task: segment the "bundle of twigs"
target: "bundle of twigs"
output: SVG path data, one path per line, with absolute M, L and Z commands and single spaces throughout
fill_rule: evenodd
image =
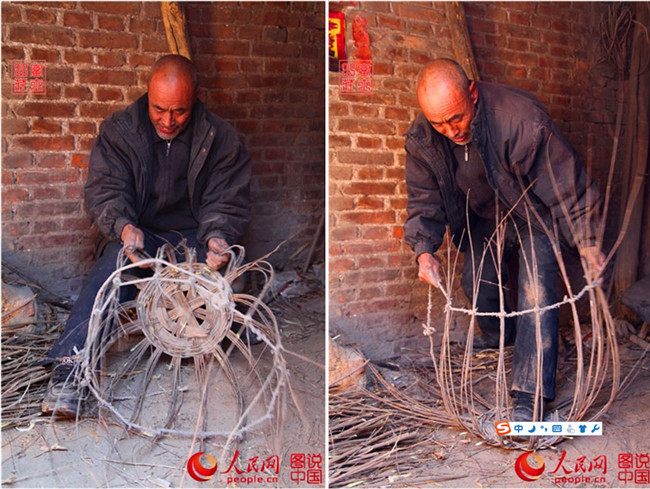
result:
M 386 487 L 403 485 L 400 475 L 419 466 L 424 458 L 444 458 L 446 446 L 443 441 L 435 439 L 435 426 L 448 424 L 450 418 L 442 409 L 410 395 L 407 389 L 399 389 L 386 380 L 371 363 L 367 367 L 376 382 L 375 388 L 337 394 L 330 393 L 329 399 L 330 459 L 330 473 L 329 482 L 332 487 L 340 487 L 360 482 L 372 486 L 379 483 Z M 449 480 L 446 476 L 432 476 L 433 480 Z
M 2 388 L 2 428 L 8 427 L 28 422 L 41 416 L 40 405 L 45 394 L 50 373 L 42 364 L 49 350 L 61 333 L 61 321 L 58 310 L 49 304 L 41 302 L 38 308 L 40 312 L 39 317 L 29 324 L 20 324 L 11 326 L 3 325 L 1 330 L 2 338 L 2 361 L 1 366 Z

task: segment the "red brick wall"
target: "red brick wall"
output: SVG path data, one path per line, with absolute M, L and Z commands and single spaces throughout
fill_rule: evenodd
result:
M 129 104 L 146 91 L 145 82 L 150 65 L 168 49 L 158 2 L 56 2 L 2 3 L 2 180 L 3 258 L 56 292 L 66 295 L 78 293 L 81 279 L 90 265 L 94 237 L 82 207 L 82 189 L 85 181 L 88 155 L 102 119 Z M 274 259 L 276 264 L 312 239 L 324 204 L 324 7 L 323 3 L 291 2 L 244 4 L 237 2 L 188 2 L 185 6 L 193 56 L 200 72 L 201 96 L 208 108 L 233 124 L 242 136 L 254 161 L 253 198 L 253 222 L 245 240 L 251 258 L 268 252 L 283 239 L 296 236 Z M 10 95 L 9 60 L 46 60 L 47 95 Z
M 404 134 L 418 111 L 415 89 L 416 77 L 423 65 L 437 57 L 454 57 L 443 5 L 437 2 L 344 2 L 330 4 L 331 8 L 345 12 L 348 26 L 347 57 L 354 59 L 351 25 L 356 15 L 366 17 L 374 67 L 374 93 L 350 95 L 339 91 L 338 74 L 330 73 L 330 155 L 329 178 L 330 226 L 330 326 L 332 333 L 342 333 L 343 339 L 364 344 L 366 354 L 372 357 L 385 357 L 399 354 L 402 348 L 427 344 L 420 325 L 426 320 L 426 286 L 418 281 L 413 253 L 402 241 L 402 228 L 406 215 Z M 612 138 L 608 136 L 614 103 L 610 82 L 594 74 L 599 16 L 607 5 L 592 3 L 543 3 L 531 2 L 475 3 L 463 3 L 480 76 L 483 80 L 510 84 L 531 90 L 546 104 L 551 114 L 585 161 L 594 166 L 608 164 Z M 434 319 L 440 317 L 442 298 L 435 293 Z

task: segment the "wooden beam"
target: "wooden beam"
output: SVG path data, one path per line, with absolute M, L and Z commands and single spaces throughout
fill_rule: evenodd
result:
M 479 80 L 479 76 L 474 57 L 463 7 L 460 2 L 444 2 L 447 21 L 450 31 L 455 60 L 463 67 L 468 77 L 473 80 Z
M 170 53 L 175 54 L 179 54 L 191 60 L 191 54 L 188 40 L 186 19 L 184 11 L 179 2 L 161 2 L 161 11 Z

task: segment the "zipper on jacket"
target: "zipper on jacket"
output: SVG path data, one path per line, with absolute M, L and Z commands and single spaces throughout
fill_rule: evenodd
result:
M 465 146 L 465 160 L 466 164 L 468 162 L 469 152 L 469 144 L 468 144 L 466 145 Z
M 172 139 L 168 140 L 167 141 L 167 145 L 166 156 L 169 157 L 170 153 L 171 146 L 172 142 Z

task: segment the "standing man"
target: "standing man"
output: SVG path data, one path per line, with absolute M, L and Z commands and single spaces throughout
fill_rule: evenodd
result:
M 211 269 L 218 270 L 228 262 L 230 256 L 224 252 L 242 236 L 250 220 L 249 185 L 251 174 L 250 157 L 234 128 L 217 116 L 209 112 L 198 98 L 197 70 L 191 61 L 180 55 L 166 55 L 152 66 L 147 85 L 147 93 L 130 106 L 110 116 L 103 122 L 90 156 L 87 182 L 84 189 L 86 210 L 101 234 L 98 257 L 66 322 L 64 333 L 47 356 L 54 367 L 42 411 L 63 416 L 75 416 L 81 393 L 68 377 L 74 366 L 76 352 L 84 347 L 88 330 L 88 323 L 97 292 L 116 267 L 118 253 L 125 246 L 128 259 L 137 264 L 142 252 L 155 257 L 158 248 L 167 242 L 175 246 L 183 240 L 197 251 L 197 260 L 206 262 Z
M 422 112 L 413 123 L 406 136 L 406 179 L 408 195 L 408 215 L 405 225 L 405 241 L 415 252 L 419 268 L 419 279 L 433 285 L 440 284 L 439 261 L 432 255 L 441 245 L 447 226 L 458 248 L 465 253 L 461 285 L 469 299 L 475 301 L 478 312 L 499 312 L 499 274 L 506 283 L 505 263 L 514 255 L 519 258 L 518 311 L 557 303 L 558 267 L 550 236 L 543 229 L 559 229 L 563 244 L 576 247 L 591 269 L 600 273 L 605 257 L 594 243 L 593 222 L 599 199 L 596 184 L 589 180 L 574 150 L 553 123 L 547 111 L 532 94 L 517 88 L 468 80 L 461 66 L 449 59 L 438 59 L 427 65 L 418 77 L 417 96 Z M 506 319 L 504 342 L 515 345 L 512 372 L 513 421 L 530 421 L 543 418 L 543 408 L 534 413 L 538 363 L 535 313 Z M 554 399 L 558 344 L 558 309 L 552 309 L 540 314 L 542 363 L 540 404 Z M 500 322 L 497 316 L 478 316 L 478 324 L 482 334 L 474 343 L 477 348 L 494 348 L 499 346 Z M 496 264 L 499 253 L 493 235 L 498 217 L 511 213 L 507 219 L 501 268 Z M 485 248 L 485 259 L 481 266 L 481 257 Z

